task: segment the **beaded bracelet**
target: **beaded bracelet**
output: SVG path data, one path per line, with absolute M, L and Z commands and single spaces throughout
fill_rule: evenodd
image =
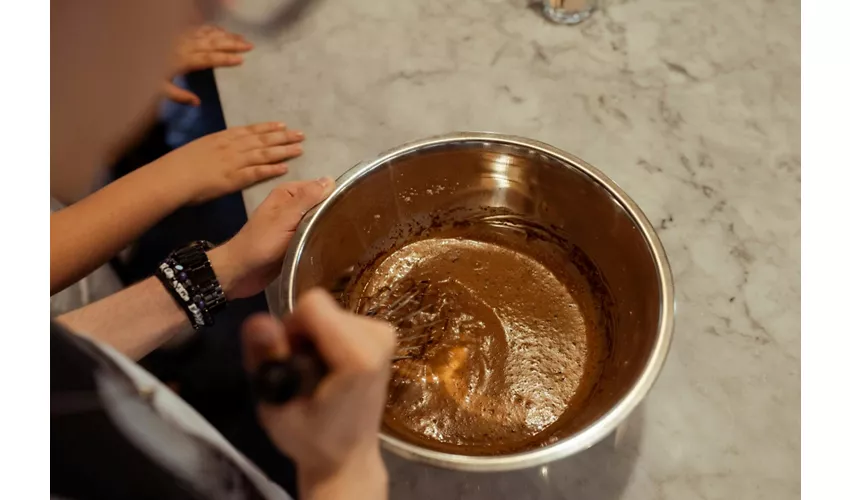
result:
M 194 329 L 214 325 L 213 315 L 226 306 L 226 300 L 220 285 L 206 255 L 206 251 L 213 246 L 206 242 L 196 242 L 173 253 L 161 263 L 157 270 L 156 275 L 173 298 L 181 307 L 187 315 Z

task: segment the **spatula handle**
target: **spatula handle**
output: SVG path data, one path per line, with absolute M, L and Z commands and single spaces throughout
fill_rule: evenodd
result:
M 251 382 L 254 394 L 261 401 L 273 404 L 282 404 L 298 397 L 308 397 L 312 395 L 321 381 L 328 374 L 328 367 L 314 348 L 310 346 L 294 353 L 289 357 L 283 360 L 269 361 L 262 364 L 252 378 Z

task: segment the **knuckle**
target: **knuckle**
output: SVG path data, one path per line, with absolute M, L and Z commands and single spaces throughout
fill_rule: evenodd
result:
M 251 164 L 256 165 L 264 164 L 267 160 L 265 150 L 261 149 L 259 150 L 254 150 L 249 153 L 249 160 Z
M 370 341 L 362 345 L 366 346 L 360 352 L 358 366 L 361 372 L 370 374 L 382 371 L 386 368 L 389 359 L 395 351 L 396 345 L 396 339 L 395 330 L 388 324 L 379 320 L 368 319 L 364 326 L 363 334 L 370 336 Z
M 261 170 L 261 175 L 262 179 L 266 179 L 279 176 L 285 172 L 285 168 L 279 164 L 264 165 Z
M 221 148 L 222 152 L 221 153 L 222 164 L 229 166 L 229 170 L 233 170 L 238 168 L 238 166 L 242 163 L 242 159 L 238 152 L 232 150 L 231 146 L 227 145 Z
M 215 138 L 214 143 L 215 148 L 219 150 L 227 150 L 230 146 L 230 142 L 227 135 L 222 135 Z
M 378 320 L 370 319 L 373 323 L 372 327 L 373 331 L 373 335 L 380 346 L 387 350 L 391 350 L 395 348 L 396 342 L 396 333 L 394 328 L 387 323 Z
M 369 376 L 383 371 L 387 362 L 387 358 L 383 354 L 373 349 L 363 349 L 362 352 L 352 355 L 351 360 L 353 371 L 358 374 Z
M 273 146 L 281 143 L 281 134 L 271 133 L 267 133 L 260 136 L 263 144 L 269 146 Z
M 248 169 L 245 174 L 245 178 L 247 183 L 252 184 L 258 182 L 261 178 L 259 169 Z
M 292 187 L 286 184 L 282 184 L 276 188 L 272 191 L 272 196 L 274 196 L 276 200 L 281 201 L 288 201 L 295 197 Z
M 269 162 L 273 161 L 275 157 L 274 150 L 270 148 L 266 148 L 261 150 L 261 158 L 263 162 Z

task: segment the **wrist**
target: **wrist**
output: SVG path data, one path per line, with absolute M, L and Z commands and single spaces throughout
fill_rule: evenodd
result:
M 195 330 L 215 324 L 215 316 L 226 307 L 227 301 L 224 290 L 209 257 L 209 253 L 213 247 L 209 242 L 201 240 L 174 251 L 159 264 L 155 275 L 185 312 Z M 225 271 L 224 276 L 229 280 L 230 273 Z
M 207 255 L 211 266 L 228 301 L 239 297 L 233 296 L 242 273 L 236 260 L 232 258 L 227 244 L 226 243 L 209 251 Z
M 195 184 L 192 179 L 182 174 L 180 165 L 174 163 L 171 158 L 173 152 L 163 156 L 138 171 L 146 170 L 150 174 L 162 196 L 171 204 L 180 207 L 191 204 L 192 200 L 196 197 Z
M 340 467 L 332 471 L 323 470 L 318 468 L 308 469 L 298 465 L 298 483 L 302 498 L 313 500 L 356 498 L 382 499 L 387 497 L 388 481 L 388 475 L 378 447 L 377 443 L 362 452 L 355 453 L 348 457 Z

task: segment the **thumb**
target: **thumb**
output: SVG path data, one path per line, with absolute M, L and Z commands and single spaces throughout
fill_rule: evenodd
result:
M 269 314 L 257 314 L 252 316 L 243 324 L 242 331 L 243 359 L 244 367 L 249 374 L 255 372 L 259 365 L 266 361 L 285 359 L 290 354 L 290 348 L 283 325 L 280 321 Z
M 162 92 L 165 97 L 177 103 L 194 106 L 200 105 L 201 101 L 197 95 L 190 91 L 181 88 L 169 81 L 163 84 Z
M 274 206 L 279 210 L 297 215 L 299 219 L 308 211 L 329 196 L 335 187 L 335 181 L 329 177 L 322 177 L 322 178 L 310 181 L 295 181 L 282 183 L 273 190 L 269 197 Z

